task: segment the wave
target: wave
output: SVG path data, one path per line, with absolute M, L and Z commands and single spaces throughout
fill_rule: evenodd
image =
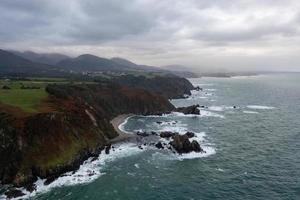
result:
M 259 114 L 259 112 L 254 111 L 250 111 L 247 110 L 243 111 L 243 113 L 250 114 Z
M 225 118 L 225 116 L 223 115 L 208 111 L 204 110 L 201 110 L 200 112 L 200 116 L 203 117 L 214 117 L 221 118 Z
M 216 91 L 218 89 L 210 88 L 206 88 L 202 90 L 206 91 Z
M 266 106 L 256 105 L 248 105 L 247 108 L 251 109 L 266 110 L 275 109 L 275 107 Z
M 40 194 L 42 194 L 50 191 L 51 189 L 63 186 L 69 186 L 81 184 L 86 184 L 91 182 L 95 180 L 106 173 L 101 172 L 103 168 L 106 164 L 115 160 L 119 158 L 126 157 L 140 153 L 145 150 L 140 149 L 136 144 L 130 143 L 123 143 L 111 149 L 110 154 L 105 154 L 104 150 L 95 161 L 91 158 L 85 161 L 76 172 L 69 172 L 64 174 L 54 181 L 48 185 L 43 184 L 46 180 L 38 179 L 35 183 L 36 187 L 35 191 L 31 193 L 24 189 L 25 188 L 20 188 L 25 195 L 21 197 L 14 199 L 28 199 Z
M 133 115 L 134 116 L 130 116 L 125 119 L 118 127 L 118 129 L 125 133 L 130 134 L 132 134 L 132 132 L 130 132 L 126 131 L 125 126 L 129 119 L 135 116 Z

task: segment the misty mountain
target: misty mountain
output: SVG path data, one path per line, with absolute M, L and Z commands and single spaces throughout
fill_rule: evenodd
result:
M 181 65 L 168 65 L 166 66 L 162 66 L 161 68 L 165 70 L 172 71 L 172 73 L 178 76 L 180 76 L 186 78 L 195 78 L 199 77 L 199 74 L 195 72 L 193 72 L 193 70 L 185 66 Z
M 130 66 L 126 66 L 115 62 L 109 59 L 105 58 L 98 57 L 90 54 L 84 54 L 75 58 L 71 58 L 63 60 L 57 63 L 56 65 L 66 70 L 78 72 L 82 72 L 89 71 L 93 72 L 98 71 L 124 71 L 129 70 L 132 68 Z
M 172 68 L 168 69 L 164 69 L 157 67 L 136 64 L 126 59 L 117 57 L 109 59 L 96 56 L 89 54 L 84 54 L 74 58 L 71 58 L 62 54 L 53 53 L 51 54 L 41 54 L 29 51 L 22 52 L 14 51 L 7 51 L 1 50 L 0 55 L 0 73 L 6 75 L 22 75 L 29 76 L 33 75 L 50 76 L 60 76 L 69 75 L 70 71 L 79 73 L 86 72 L 112 71 L 119 72 L 151 72 L 169 74 L 169 73 L 174 74 L 178 76 L 188 78 L 192 77 L 196 77 L 196 75 L 190 72 L 186 71 L 181 71 L 173 70 Z M 55 65 L 45 64 L 43 63 L 55 63 Z
M 113 57 L 115 58 L 111 58 L 112 61 L 121 65 L 129 67 L 132 69 L 148 71 L 161 72 L 166 72 L 168 71 L 157 67 L 145 65 L 139 65 L 132 62 L 126 59 L 117 57 Z
M 61 76 L 65 74 L 64 72 L 59 71 L 56 67 L 49 65 L 38 63 L 36 63 L 24 58 L 7 51 L 1 50 L 0 48 L 0 74 L 3 75 L 24 76 L 22 75 L 29 76 L 33 76 L 37 75 L 46 76 Z
M 59 62 L 66 59 L 69 59 L 70 57 L 66 55 L 57 53 L 37 53 L 30 51 L 26 51 L 22 52 L 18 51 L 10 51 L 14 54 L 31 61 L 33 62 L 46 64 L 53 65 L 54 65 Z

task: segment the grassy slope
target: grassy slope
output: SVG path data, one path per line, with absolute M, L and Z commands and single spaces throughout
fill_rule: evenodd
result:
M 28 81 L 0 81 L 0 102 L 8 105 L 21 108 L 23 111 L 31 113 L 38 112 L 38 108 L 42 100 L 47 98 L 48 94 L 45 90 L 45 85 L 47 85 L 43 82 L 35 83 Z M 26 86 L 31 86 L 40 87 L 40 89 L 20 89 L 22 84 Z M 11 88 L 12 89 L 6 90 L 1 88 L 5 85 Z

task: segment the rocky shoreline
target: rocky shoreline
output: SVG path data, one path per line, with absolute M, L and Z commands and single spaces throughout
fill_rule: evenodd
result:
M 129 133 L 125 132 L 119 128 L 121 124 L 125 123 L 127 119 L 135 115 L 132 114 L 121 114 L 111 120 L 110 122 L 115 131 L 119 134 L 117 136 L 111 139 L 106 145 L 102 145 L 92 150 L 87 149 L 83 151 L 75 158 L 73 163 L 63 168 L 60 168 L 56 171 L 52 171 L 50 176 L 44 177 L 46 179 L 44 183 L 46 185 L 50 184 L 63 174 L 70 171 L 74 171 L 78 170 L 81 164 L 87 159 L 92 157 L 96 159 L 103 150 L 107 155 L 114 149 L 113 145 L 117 145 L 117 143 L 130 142 L 136 143 L 140 149 L 142 149 L 147 146 L 153 146 L 159 149 L 168 149 L 174 153 L 182 154 L 186 153 L 195 152 L 202 152 L 203 150 L 200 146 L 196 140 L 189 141 L 196 135 L 193 133 L 188 131 L 185 135 L 180 135 L 174 132 L 155 132 L 153 131 L 149 133 L 143 132 Z M 12 186 L 5 194 L 7 198 L 14 198 L 25 195 L 20 190 Z M 200 112 L 194 112 L 198 105 L 195 105 L 184 108 L 180 108 L 179 111 L 186 114 L 200 114 Z M 34 183 L 37 179 L 33 179 L 22 185 L 26 190 L 30 192 L 34 191 L 36 187 Z M 160 141 L 161 138 L 168 140 L 165 142 Z M 37 177 L 38 175 L 32 175 Z
M 136 115 L 160 115 L 178 110 L 164 96 L 139 88 L 133 88 L 123 87 L 114 83 L 107 82 L 95 85 L 48 85 L 46 91 L 50 94 L 46 104 L 51 105 L 51 110 L 46 112 L 30 115 L 19 116 L 9 112 L 0 113 L 0 117 L 1 133 L 2 149 L 0 151 L 5 157 L 0 158 L 0 182 L 10 187 L 6 194 L 8 198 L 20 196 L 20 192 L 16 188 L 23 187 L 29 191 L 35 191 L 34 183 L 38 177 L 46 180 L 47 185 L 63 174 L 70 171 L 76 171 L 84 161 L 91 157 L 97 157 L 103 149 L 108 154 L 113 144 L 126 141 L 132 141 L 141 142 L 143 136 L 136 134 L 127 134 L 119 129 L 119 125 L 133 114 L 124 115 L 123 113 L 132 113 Z M 188 110 L 180 110 L 180 112 L 189 113 L 193 112 L 194 108 L 188 108 Z M 182 91 L 174 91 L 174 94 L 182 95 Z M 157 137 L 157 134 L 153 134 L 152 137 Z M 188 87 L 184 84 L 182 88 Z

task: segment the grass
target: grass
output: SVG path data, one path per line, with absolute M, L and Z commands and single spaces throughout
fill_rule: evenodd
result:
M 56 84 L 54 83 L 61 84 L 97 84 L 96 82 L 88 81 L 77 81 L 73 82 L 69 80 L 58 78 L 33 78 L 26 80 L 0 80 L 0 103 L 3 104 L 19 108 L 28 113 L 35 113 L 39 112 L 39 108 L 41 104 L 41 102 L 47 98 L 49 94 L 44 90 L 48 84 Z M 22 85 L 26 87 L 37 87 L 40 89 L 21 89 Z M 11 89 L 2 89 L 3 86 L 7 86 Z
M 40 82 L 42 83 L 35 83 L 28 81 L 1 81 L 0 79 L 0 103 L 20 108 L 24 111 L 30 113 L 38 112 L 38 109 L 40 104 L 42 100 L 47 98 L 48 96 L 47 92 L 45 90 L 46 83 Z M 39 89 L 21 89 L 21 85 L 33 87 L 39 87 Z M 1 89 L 4 85 L 8 86 L 11 89 Z

